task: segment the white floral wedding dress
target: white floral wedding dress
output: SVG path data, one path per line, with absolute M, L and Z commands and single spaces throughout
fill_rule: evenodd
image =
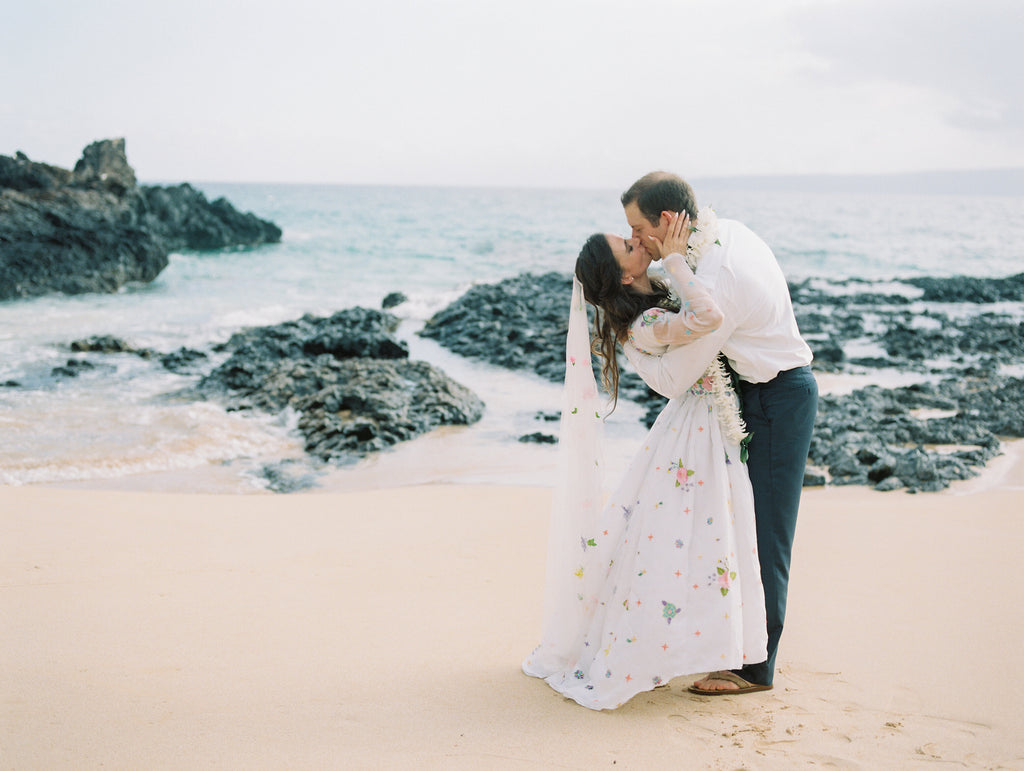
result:
M 605 503 L 598 489 L 602 463 L 598 454 L 600 417 L 589 356 L 589 334 L 571 323 L 567 352 L 567 395 L 562 417 L 563 482 L 557 491 L 550 536 L 543 641 L 522 664 L 525 674 L 545 679 L 555 690 L 591 709 L 611 709 L 680 675 L 736 668 L 766 659 L 766 622 L 756 543 L 753 500 L 739 442 L 744 434 L 727 376 L 717 361 L 683 398 L 671 400 L 659 416 L 614 493 Z M 631 329 L 631 342 L 645 352 L 662 353 L 673 328 L 696 336 L 705 331 L 709 298 L 697 285 L 680 257 L 670 272 L 677 290 L 683 273 L 683 310 L 678 316 L 656 308 L 640 316 Z M 581 288 L 575 284 L 573 312 L 584 314 Z

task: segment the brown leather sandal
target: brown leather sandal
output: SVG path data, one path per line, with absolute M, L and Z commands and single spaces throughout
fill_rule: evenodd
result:
M 709 696 L 734 695 L 771 690 L 774 685 L 763 685 L 750 682 L 730 671 L 718 671 L 707 676 L 706 680 L 726 681 L 737 685 L 737 689 L 720 689 L 712 690 L 699 688 L 692 684 L 688 689 L 692 693 Z

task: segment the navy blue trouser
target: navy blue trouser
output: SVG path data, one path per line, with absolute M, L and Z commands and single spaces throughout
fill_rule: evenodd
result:
M 740 381 L 744 419 L 751 436 L 747 465 L 754 496 L 757 543 L 766 603 L 768 639 L 768 658 L 766 662 L 745 666 L 736 672 L 748 681 L 767 685 L 773 683 L 776 654 L 784 623 L 790 563 L 800 497 L 817 406 L 818 388 L 810 367 L 806 366 L 783 372 L 767 383 L 754 384 Z

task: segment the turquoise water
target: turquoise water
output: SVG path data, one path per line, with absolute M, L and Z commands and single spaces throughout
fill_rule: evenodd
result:
M 403 291 L 410 301 L 396 308 L 413 357 L 431 361 L 480 394 L 489 407 L 483 422 L 467 429 L 447 429 L 352 468 L 325 475 L 323 489 L 432 481 L 545 482 L 554 460 L 553 448 L 522 446 L 514 440 L 522 433 L 553 428 L 536 422 L 536 412 L 558 408 L 558 387 L 533 377 L 463 360 L 414 335 L 425 319 L 477 282 L 491 282 L 523 272 L 570 271 L 580 244 L 592 231 L 626 232 L 616 191 L 527 190 L 199 184 L 210 198 L 224 195 L 238 207 L 274 221 L 284 229 L 283 243 L 258 248 L 172 255 L 170 266 L 151 284 L 130 287 L 115 295 L 55 296 L 0 304 L 0 382 L 14 380 L 23 387 L 0 389 L 0 483 L 82 484 L 163 489 L 248 491 L 263 489 L 259 468 L 277 458 L 302 456 L 290 417 L 231 414 L 212 404 L 182 402 L 166 397 L 194 380 L 131 356 L 89 357 L 101 366 L 74 379 L 53 381 L 49 370 L 71 357 L 66 344 L 89 335 L 114 334 L 137 346 L 169 352 L 183 346 L 204 349 L 244 326 L 276 323 L 308 313 L 325 314 L 354 305 L 377 307 L 388 292 Z M 1024 270 L 1024 198 L 720 192 L 698 189 L 702 204 L 713 204 L 720 216 L 743 220 L 770 243 L 791 280 L 861 278 L 880 281 L 918 275 L 1007 275 Z M 630 448 L 643 432 L 627 404 L 617 411 L 610 432 Z

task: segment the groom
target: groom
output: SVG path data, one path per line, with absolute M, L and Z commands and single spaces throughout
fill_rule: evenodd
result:
M 758 549 L 765 595 L 768 633 L 768 660 L 733 672 L 715 672 L 691 686 L 690 691 L 712 695 L 768 690 L 772 687 L 778 643 L 783 629 L 791 553 L 806 460 L 817 406 L 817 384 L 809 367 L 813 354 L 799 334 L 785 277 L 769 247 L 755 234 L 737 221 L 720 219 L 717 244 L 702 255 L 694 273 L 711 293 L 725 316 L 721 328 L 701 339 L 658 356 L 643 354 L 628 342 L 622 344 L 626 355 L 643 379 L 665 397 L 678 398 L 696 381 L 721 350 L 739 377 L 744 419 L 751 435 L 747 465 L 754 497 Z M 699 216 L 692 188 L 680 177 L 664 172 L 653 172 L 636 181 L 620 198 L 633 236 L 640 239 L 655 260 L 662 259 L 661 244 L 671 221 L 685 211 L 695 225 Z

